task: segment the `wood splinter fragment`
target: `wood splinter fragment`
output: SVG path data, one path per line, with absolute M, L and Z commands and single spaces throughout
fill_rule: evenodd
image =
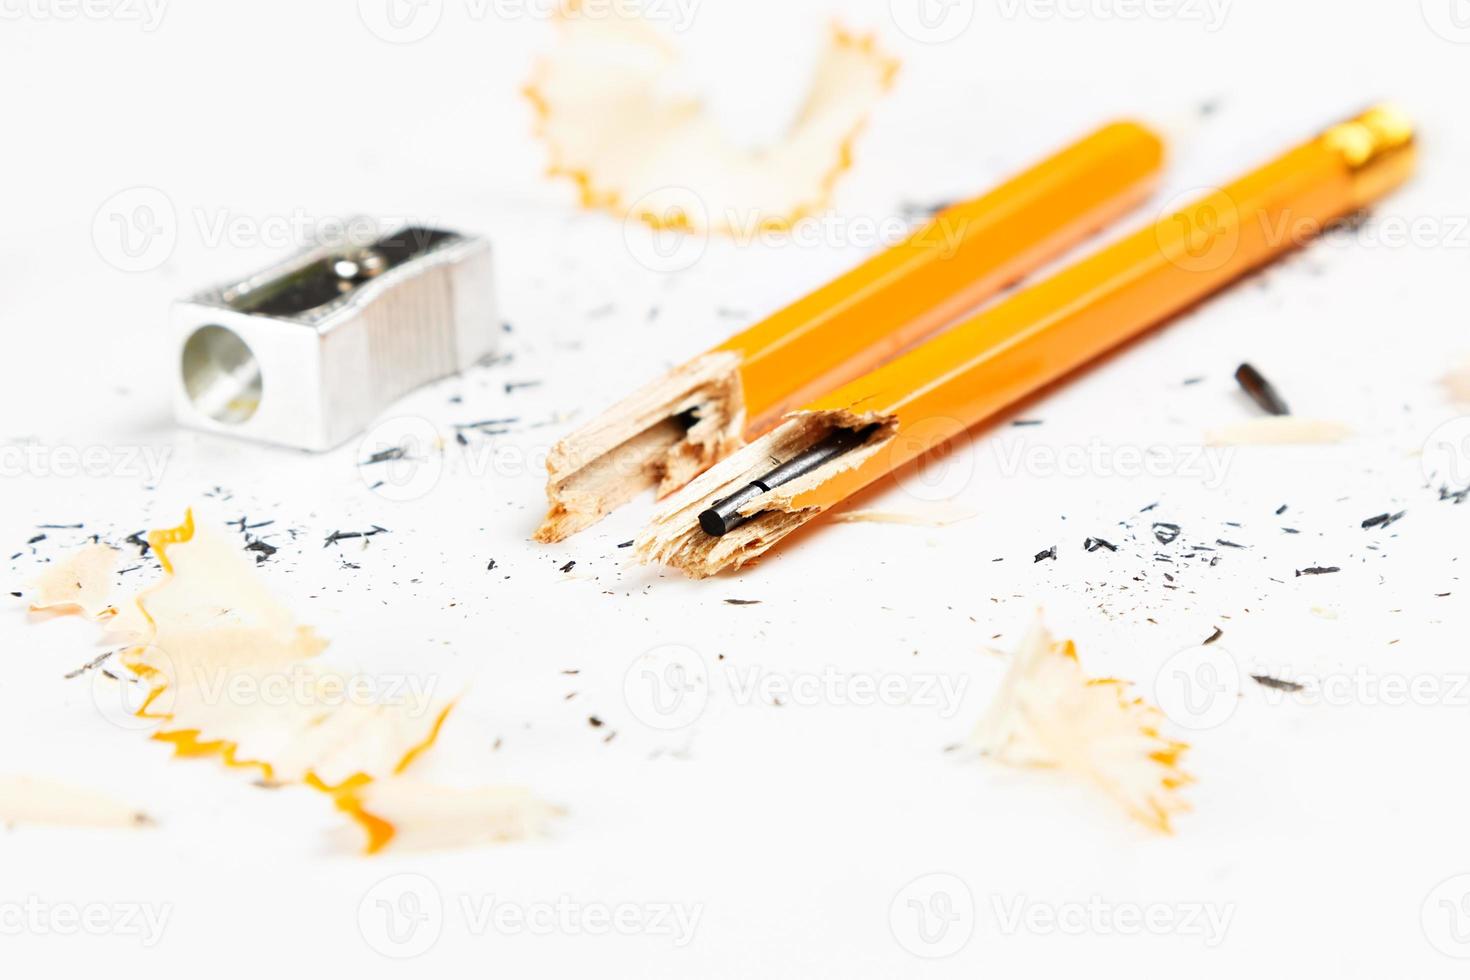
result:
M 534 537 L 541 543 L 555 543 L 593 524 L 646 489 L 654 489 L 661 499 L 679 488 L 740 446 L 745 416 L 736 354 L 713 352 L 694 359 L 639 390 L 552 447 L 547 460 L 549 511 Z
M 718 464 L 675 495 L 635 541 L 636 554 L 641 563 L 662 562 L 699 579 L 752 562 L 788 534 L 843 500 L 843 482 L 873 459 L 876 466 L 886 462 L 878 456 L 892 439 L 897 419 L 841 411 L 797 412 L 774 430 Z M 767 475 L 774 461 L 791 460 L 841 429 L 867 432 L 860 443 L 809 472 L 745 502 L 737 509 L 741 521 L 719 537 L 702 529 L 699 515 Z

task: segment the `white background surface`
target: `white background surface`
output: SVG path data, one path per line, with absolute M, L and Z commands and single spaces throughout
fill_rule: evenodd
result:
M 156 945 L 123 931 L 68 938 L 7 924 L 0 946 L 6 970 L 257 976 L 263 971 L 462 976 L 1019 976 L 1460 975 L 1470 942 L 1470 851 L 1462 746 L 1470 729 L 1463 554 L 1470 509 L 1438 501 L 1420 455 L 1434 430 L 1460 415 L 1435 380 L 1470 353 L 1465 327 L 1470 7 L 1447 0 L 1365 4 L 1239 0 L 1217 8 L 1160 1 L 1139 18 L 1110 3 L 944 5 L 967 26 L 945 44 L 907 37 L 878 0 L 842 5 L 905 62 L 897 87 L 875 112 L 834 205 L 839 229 L 983 187 L 1113 114 L 1137 114 L 1176 136 L 1166 186 L 1135 225 L 1181 192 L 1218 182 L 1380 97 L 1400 101 L 1423 125 L 1423 174 L 1356 233 L 1336 236 L 1215 300 L 1018 412 L 1042 426 L 985 428 L 939 471 L 910 474 L 861 503 L 896 509 L 951 495 L 979 516 L 948 528 L 824 525 L 747 574 L 698 584 L 626 564 L 619 548 L 650 512 L 645 500 L 558 548 L 529 544 L 543 506 L 538 454 L 578 418 L 862 258 L 866 246 L 715 245 L 687 272 L 665 277 L 637 264 L 616 220 L 577 213 L 569 186 L 547 181 L 519 85 L 553 33 L 543 19 L 444 0 L 437 28 L 414 44 L 385 43 L 350 4 L 168 2 L 151 30 L 125 4 L 93 19 L 52 0 L 3 0 L 4 163 L 0 165 L 0 436 L 8 452 L 0 519 L 9 593 L 76 540 L 174 524 L 188 505 L 215 523 L 248 516 L 280 551 L 260 572 L 329 638 L 333 662 L 417 676 L 445 695 L 468 691 L 424 771 L 452 783 L 521 783 L 567 809 L 548 840 L 465 852 L 361 858 L 324 799 L 307 790 L 264 791 L 208 762 L 182 762 L 94 705 L 91 683 L 61 676 L 100 652 L 86 623 L 29 620 L 17 600 L 2 615 L 5 768 L 108 790 L 149 810 L 160 828 L 132 835 L 17 828 L 0 835 L 0 901 L 6 909 L 143 905 L 170 916 Z M 369 492 L 353 447 L 314 457 L 175 430 L 168 413 L 170 299 L 275 258 L 293 225 L 360 212 L 411 216 L 493 236 L 513 359 L 425 389 L 388 413 L 452 423 L 518 415 L 518 432 L 463 451 L 451 447 L 432 492 L 402 504 Z M 1217 664 L 1306 681 L 1309 697 L 1276 696 L 1247 679 L 1191 740 L 1192 805 L 1172 839 L 1150 835 L 1089 787 L 948 755 L 988 702 L 1010 650 L 1038 606 L 1095 674 L 1120 676 L 1167 700 L 1171 658 L 1222 627 Z M 681 38 L 732 130 L 753 141 L 777 133 L 798 102 L 830 5 L 705 0 Z M 1247 358 L 1269 374 L 1299 413 L 1347 422 L 1357 435 L 1339 447 L 1240 451 L 1196 463 L 1205 430 L 1256 414 L 1230 377 Z M 700 916 L 689 943 L 654 928 L 637 935 L 509 934 L 475 921 L 489 901 L 516 909 L 677 906 Z M 641 723 L 623 691 L 645 654 L 674 643 L 693 648 L 709 678 L 702 712 L 688 727 L 661 733 Z M 855 705 L 839 696 L 744 698 L 749 678 L 823 677 L 828 670 L 912 685 L 944 681 L 963 693 L 956 705 Z M 1006 923 L 1017 903 L 1039 915 L 1087 906 L 1230 916 L 1221 942 L 1190 927 L 1154 935 Z M 166 238 L 141 272 L 118 268 L 114 194 L 148 187 Z M 394 961 L 377 899 L 400 900 L 420 874 L 443 907 L 415 932 L 421 959 Z M 1174 463 L 1165 475 L 1120 477 L 1109 464 L 1055 472 L 1045 454 L 1099 448 L 1106 464 L 1143 449 Z M 940 912 L 955 903 L 938 945 L 917 940 L 912 900 Z M 107 476 L 61 475 L 68 451 L 104 446 Z M 378 524 L 392 531 L 361 547 L 322 548 L 327 533 Z M 1214 566 L 1178 560 L 1184 543 L 1241 542 Z M 1150 518 L 1184 526 L 1172 549 L 1149 541 Z M 135 450 L 165 463 L 157 483 L 127 461 Z M 27 547 L 38 523 L 86 523 Z M 1362 531 L 1361 519 L 1405 509 L 1387 531 Z M 1081 550 L 1089 534 L 1119 543 L 1118 554 Z M 1341 565 L 1334 576 L 1295 578 L 1310 565 Z

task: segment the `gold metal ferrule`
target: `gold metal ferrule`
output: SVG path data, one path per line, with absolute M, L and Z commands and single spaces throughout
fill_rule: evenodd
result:
M 1342 156 L 1352 175 L 1354 204 L 1358 207 L 1365 207 L 1407 180 L 1414 170 L 1418 153 L 1413 123 L 1406 114 L 1392 106 L 1380 105 L 1326 131 L 1321 138 L 1323 143 Z

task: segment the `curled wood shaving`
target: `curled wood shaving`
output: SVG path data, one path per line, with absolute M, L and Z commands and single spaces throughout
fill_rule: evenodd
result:
M 873 105 L 892 84 L 898 63 L 878 51 L 873 37 L 859 37 L 834 27 L 802 109 L 782 141 L 755 150 L 733 145 L 703 101 L 681 82 L 682 56 L 676 45 L 653 25 L 631 13 L 601 9 L 589 15 L 579 2 L 568 2 L 558 11 L 559 42 L 535 67 L 524 92 L 537 110 L 539 133 L 551 152 L 550 174 L 572 178 L 579 187 L 583 206 L 637 218 L 656 228 L 716 232 L 787 227 L 824 206 L 838 177 L 851 165 L 852 145 Z
M 417 819 L 417 811 L 401 806 L 400 797 L 377 787 L 400 777 L 435 741 L 453 705 L 406 692 L 387 700 L 353 695 L 355 678 L 326 668 L 314 661 L 328 645 L 313 629 L 298 624 L 288 609 L 271 595 L 246 556 L 230 540 L 195 525 L 191 511 L 181 526 L 148 534 L 165 576 L 125 604 L 137 633 L 135 642 L 117 657 L 148 688 L 138 716 L 157 723 L 152 738 L 171 744 L 179 756 L 216 758 L 227 766 L 253 768 L 268 785 L 305 784 L 326 793 L 360 825 L 370 826 L 369 851 L 384 847 L 397 833 L 391 816 L 378 816 L 370 809 L 379 795 Z M 421 847 L 439 827 L 456 838 L 465 834 L 444 812 L 435 811 L 436 819 L 415 830 Z M 497 812 L 464 815 L 462 820 L 498 830 L 483 839 L 501 839 L 508 825 Z
M 111 600 L 114 588 L 114 576 L 120 552 L 107 545 L 93 542 L 63 560 L 49 565 L 33 583 L 30 605 L 32 610 L 80 614 L 91 619 L 102 619 L 116 614 Z
M 1171 817 L 1188 809 L 1178 792 L 1193 779 L 1179 769 L 1179 759 L 1188 746 L 1160 735 L 1161 712 L 1141 699 L 1130 695 L 1126 681 L 1087 678 L 1079 662 L 1073 642 L 1056 642 L 1038 618 L 1015 654 L 994 701 L 970 738 L 973 749 L 1000 762 L 1017 766 L 1054 768 L 1087 779 L 1118 801 L 1133 818 L 1162 833 L 1172 832 Z
M 145 827 L 154 822 L 143 812 L 100 792 L 29 776 L 15 775 L 0 775 L 0 824 L 20 824 L 103 829 Z
M 404 777 L 385 781 L 356 781 L 332 790 L 336 805 L 360 827 L 366 836 L 366 851 L 372 854 L 392 842 L 395 850 L 428 850 L 465 847 L 524 839 L 541 835 L 549 821 L 562 812 L 518 787 L 451 788 Z
M 1287 416 L 1264 416 L 1224 426 L 1207 434 L 1207 442 L 1213 446 L 1332 444 L 1346 441 L 1352 434 L 1352 429 L 1338 422 Z
M 1470 405 L 1470 363 L 1467 363 L 1444 377 L 1443 384 L 1452 399 L 1462 404 Z

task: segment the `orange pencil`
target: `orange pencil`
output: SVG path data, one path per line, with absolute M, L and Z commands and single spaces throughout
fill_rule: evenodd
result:
M 1163 151 L 1159 138 L 1138 124 L 1116 123 L 1100 129 L 983 196 L 945 210 L 902 243 L 879 254 L 829 284 L 649 384 L 558 443 L 547 458 L 549 513 L 535 538 L 555 542 L 594 523 L 645 489 L 656 487 L 662 498 L 776 423 L 790 409 L 872 369 L 967 312 L 1103 226 L 1146 197 L 1161 166 Z
M 1286 251 L 1330 223 L 1371 203 L 1407 178 L 1415 165 L 1412 124 L 1391 109 L 1377 108 L 1338 126 L 1213 194 L 988 309 L 866 376 L 811 402 L 763 438 L 715 467 L 672 499 L 636 543 L 641 560 L 662 560 L 696 577 L 739 566 L 764 552 L 797 527 L 918 456 L 1200 300 Z

